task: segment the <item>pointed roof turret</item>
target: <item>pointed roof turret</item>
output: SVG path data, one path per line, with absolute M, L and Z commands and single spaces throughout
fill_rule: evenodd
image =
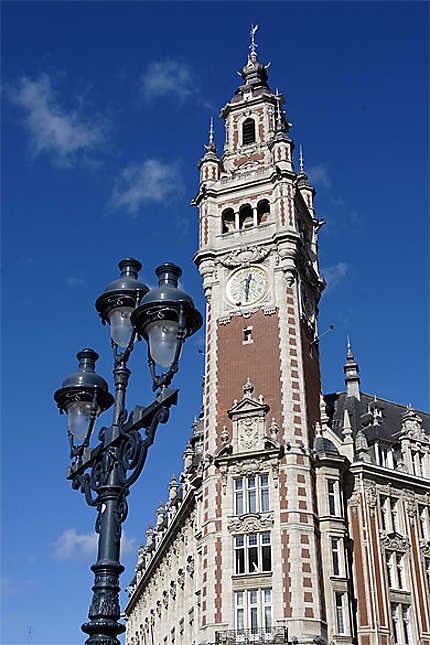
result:
M 347 397 L 354 397 L 360 400 L 360 388 L 359 367 L 355 360 L 351 347 L 349 337 L 348 335 L 347 340 L 347 347 L 346 362 L 344 366 L 345 378 L 346 391 Z
M 206 152 L 212 151 L 212 152 L 216 153 L 216 147 L 214 143 L 213 137 L 214 133 L 214 126 L 213 117 L 211 117 L 209 132 L 209 144 L 204 146 Z

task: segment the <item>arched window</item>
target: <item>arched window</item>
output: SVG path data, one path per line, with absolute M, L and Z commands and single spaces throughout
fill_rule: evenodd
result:
M 233 209 L 229 208 L 224 210 L 222 214 L 222 233 L 227 233 L 235 230 L 235 217 Z
M 270 216 L 270 205 L 268 200 L 261 200 L 257 205 L 257 221 L 259 225 L 268 221 Z
M 244 204 L 246 205 L 241 206 L 239 212 L 239 225 L 240 229 L 245 229 L 253 226 L 254 222 L 253 221 L 253 214 L 251 206 L 248 204 Z
M 242 141 L 243 145 L 249 144 L 255 142 L 256 138 L 255 127 L 255 122 L 253 118 L 248 118 L 243 122 L 242 129 Z

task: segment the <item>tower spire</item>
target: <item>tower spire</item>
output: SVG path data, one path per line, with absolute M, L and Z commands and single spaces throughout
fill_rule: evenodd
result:
M 304 173 L 303 155 L 302 144 L 300 144 L 300 151 L 299 155 L 300 159 L 300 173 Z
M 344 366 L 345 378 L 346 391 L 347 397 L 354 397 L 360 400 L 360 388 L 359 367 L 355 360 L 351 347 L 349 336 L 347 336 L 347 347 L 346 362 Z
M 249 47 L 251 51 L 251 56 L 254 55 L 256 56 L 256 49 L 258 46 L 255 42 L 255 34 L 258 29 L 258 24 L 256 25 L 251 25 L 250 35 L 251 37 L 251 43 Z
M 211 117 L 209 133 L 209 145 L 213 145 L 214 144 L 213 140 L 214 128 L 213 121 L 213 117 Z

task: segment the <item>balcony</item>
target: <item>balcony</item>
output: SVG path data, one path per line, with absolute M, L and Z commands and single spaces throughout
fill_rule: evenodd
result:
M 216 632 L 215 637 L 215 645 L 263 645 L 267 643 L 274 644 L 272 645 L 280 644 L 284 645 L 289 643 L 288 636 L 288 629 L 285 627 L 273 627 L 270 629 L 264 629 L 228 630 L 220 632 Z

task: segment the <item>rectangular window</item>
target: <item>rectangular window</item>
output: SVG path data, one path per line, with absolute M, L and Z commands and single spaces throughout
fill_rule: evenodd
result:
M 245 592 L 241 591 L 235 593 L 236 601 L 236 629 L 240 631 L 245 629 L 245 613 L 244 600 Z
M 240 574 L 245 573 L 245 551 L 244 536 L 240 535 L 235 537 L 235 568 L 236 574 Z
M 384 531 L 388 530 L 387 515 L 387 506 L 388 500 L 386 496 L 381 495 L 380 498 L 381 523 L 381 526 Z
M 244 500 L 243 483 L 243 479 L 235 479 L 235 514 L 240 515 L 244 514 Z
M 259 476 L 252 476 L 240 478 L 234 480 L 234 509 L 235 515 L 241 515 L 247 513 L 269 512 L 270 508 L 269 481 L 267 473 Z
M 399 644 L 399 637 L 398 618 L 397 613 L 398 605 L 394 603 L 391 603 L 391 616 L 393 628 L 393 634 L 394 644 L 397 645 Z
M 269 512 L 269 492 L 268 475 L 260 475 L 260 508 L 261 512 Z
M 405 645 L 410 645 L 411 641 L 410 635 L 409 612 L 409 606 L 407 605 L 401 605 L 402 613 L 402 624 L 404 636 L 404 641 Z
M 235 592 L 235 614 L 236 618 L 235 623 L 236 632 L 243 632 L 247 630 L 256 635 L 261 629 L 266 633 L 272 633 L 272 589 L 253 589 L 246 591 L 239 591 Z
M 335 576 L 339 576 L 340 574 L 339 555 L 339 547 L 340 539 L 338 538 L 332 538 L 331 541 L 332 553 L 333 575 Z
M 398 500 L 396 499 L 391 499 L 391 512 L 392 528 L 394 532 L 399 532 L 399 526 L 398 505 Z
M 235 560 L 235 574 L 255 573 L 271 571 L 271 537 L 270 532 L 265 532 L 260 534 L 251 534 L 247 536 L 241 535 L 235 536 L 234 540 Z
M 338 634 L 344 634 L 345 632 L 344 612 L 343 599 L 344 594 L 340 593 L 336 593 L 336 610 L 337 630 Z
M 328 489 L 329 513 L 329 514 L 335 516 L 336 514 L 336 509 L 335 488 L 335 480 L 329 480 L 327 481 Z
M 397 553 L 395 555 L 395 561 L 397 573 L 397 578 L 398 588 L 400 589 L 405 589 L 404 582 L 403 559 L 401 555 Z
M 257 500 L 256 481 L 256 477 L 248 477 L 247 480 L 248 502 L 248 513 L 257 513 Z
M 422 505 L 418 505 L 419 524 L 420 528 L 420 534 L 421 538 L 426 539 L 428 539 L 428 532 L 427 515 L 427 511 L 426 506 Z
M 249 624 L 252 634 L 256 634 L 258 630 L 258 602 L 257 597 L 258 599 L 258 594 L 257 590 L 252 590 L 248 592 L 249 621 Z
M 267 633 L 271 633 L 272 629 L 272 593 L 271 589 L 265 589 L 262 591 L 263 597 L 263 601 L 264 623 L 264 628 Z
M 393 582 L 392 565 L 391 558 L 392 560 L 392 555 L 388 550 L 385 554 L 387 573 L 388 587 L 393 589 Z

